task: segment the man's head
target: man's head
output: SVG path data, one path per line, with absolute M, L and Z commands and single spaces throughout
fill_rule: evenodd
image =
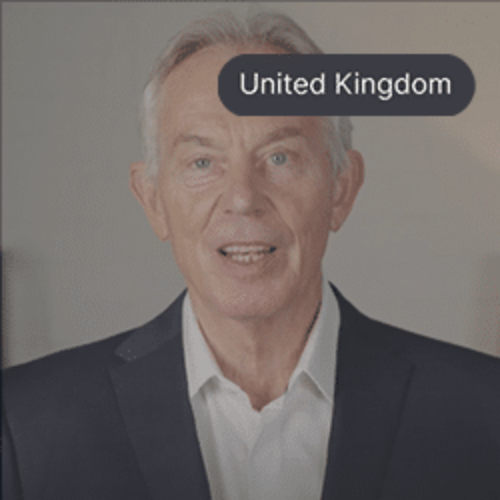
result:
M 158 105 L 163 96 L 164 84 L 170 73 L 185 60 L 194 54 L 209 47 L 221 46 L 230 47 L 236 54 L 246 52 L 258 52 L 264 49 L 272 52 L 292 54 L 321 54 L 321 50 L 309 36 L 288 16 L 273 12 L 262 12 L 248 19 L 240 19 L 227 11 L 222 11 L 214 15 L 191 23 L 170 40 L 167 48 L 158 60 L 150 76 L 149 82 L 144 90 L 141 113 L 143 132 L 144 153 L 149 167 L 148 172 L 155 176 L 159 168 Z M 349 117 L 325 117 L 324 124 L 332 168 L 335 174 L 345 166 L 345 153 L 352 148 L 351 136 L 352 126 Z
M 242 319 L 266 317 L 291 307 L 314 290 L 320 290 L 322 260 L 330 230 L 337 231 L 349 213 L 363 178 L 361 157 L 353 151 L 332 154 L 331 130 L 324 119 L 312 117 L 239 117 L 228 111 L 219 100 L 217 88 L 218 74 L 226 62 L 240 53 L 283 53 L 296 51 L 296 47 L 283 41 L 271 43 L 274 22 L 285 23 L 286 17 L 260 15 L 261 23 L 253 19 L 253 32 L 261 34 L 252 40 L 237 38 L 239 25 L 233 26 L 233 18 L 222 18 L 218 39 L 225 37 L 223 42 L 207 43 L 203 37 L 185 34 L 178 42 L 169 63 L 164 57 L 146 91 L 153 114 L 146 121 L 153 131 L 154 152 L 147 162 L 132 165 L 131 180 L 132 190 L 143 206 L 156 233 L 163 240 L 170 239 L 176 260 L 186 280 L 194 304 L 225 316 Z M 299 30 L 303 39 L 308 37 L 294 24 L 282 31 L 290 37 L 290 31 Z M 332 165 L 342 171 L 337 175 L 332 174 Z M 309 48 L 319 51 L 307 38 Z

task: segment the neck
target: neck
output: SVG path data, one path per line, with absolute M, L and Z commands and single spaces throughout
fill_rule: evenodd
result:
M 213 356 L 224 376 L 235 383 L 247 394 L 254 409 L 260 411 L 264 406 L 284 393 L 288 385 L 289 380 L 299 360 L 321 308 L 321 280 L 313 289 L 271 316 L 241 320 L 221 315 L 212 309 L 204 307 L 202 303 L 192 297 L 193 307 L 201 330 Z

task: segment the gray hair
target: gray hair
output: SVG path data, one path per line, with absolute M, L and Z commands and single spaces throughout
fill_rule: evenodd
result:
M 289 17 L 281 13 L 269 12 L 261 12 L 248 19 L 239 20 L 229 11 L 220 11 L 210 16 L 190 23 L 171 40 L 155 66 L 143 94 L 141 114 L 144 153 L 150 176 L 155 177 L 159 169 L 158 112 L 157 108 L 162 87 L 170 73 L 185 60 L 194 54 L 206 48 L 215 46 L 244 47 L 254 46 L 258 47 L 267 46 L 279 48 L 290 54 L 319 54 L 323 53 L 310 37 Z M 352 125 L 349 117 L 323 117 L 326 143 L 330 161 L 334 175 L 346 167 L 346 153 L 351 147 L 351 137 Z

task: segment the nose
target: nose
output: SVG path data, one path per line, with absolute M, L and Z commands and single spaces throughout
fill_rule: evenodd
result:
M 227 181 L 221 202 L 224 213 L 235 215 L 260 216 L 264 214 L 267 208 L 269 202 L 264 192 L 262 173 L 259 171 L 258 167 L 251 162 L 245 160 L 231 166 Z

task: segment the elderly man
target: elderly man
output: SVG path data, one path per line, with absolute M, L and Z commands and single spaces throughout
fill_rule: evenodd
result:
M 350 147 L 350 121 L 308 117 L 238 117 L 227 111 L 218 98 L 217 74 L 229 59 L 243 53 L 319 53 L 319 49 L 295 23 L 281 15 L 261 14 L 242 24 L 230 16 L 211 17 L 186 28 L 159 62 L 146 89 L 144 101 L 144 128 L 148 159 L 131 166 L 131 186 L 159 239 L 170 241 L 177 262 L 187 282 L 187 290 L 158 318 L 133 331 L 12 369 L 5 374 L 4 498 L 25 500 L 166 499 L 263 500 L 500 498 L 500 366 L 498 360 L 380 324 L 362 315 L 322 278 L 321 264 L 330 231 L 337 231 L 347 218 L 363 180 L 363 158 Z

